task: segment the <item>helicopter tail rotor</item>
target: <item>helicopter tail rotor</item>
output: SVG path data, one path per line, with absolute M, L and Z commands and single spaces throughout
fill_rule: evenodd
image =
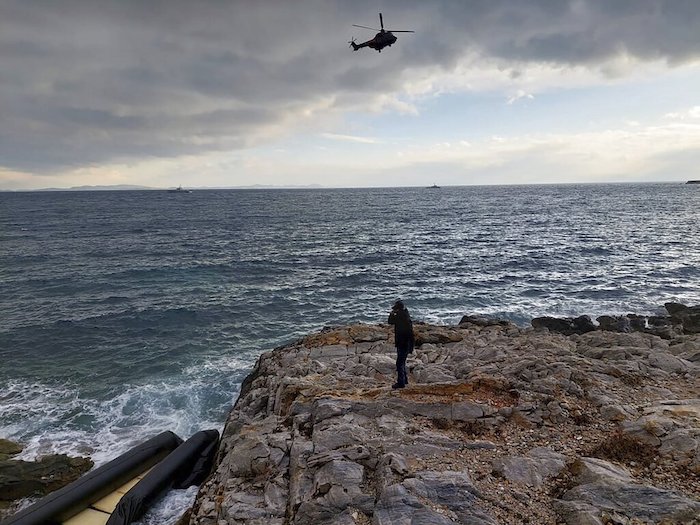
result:
M 347 43 L 349 43 L 351 48 L 355 51 L 356 51 L 360 48 L 359 47 L 355 42 L 355 38 L 354 37 Z

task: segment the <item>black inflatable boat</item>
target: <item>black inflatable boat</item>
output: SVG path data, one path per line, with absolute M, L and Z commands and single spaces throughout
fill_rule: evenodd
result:
M 185 442 L 172 432 L 165 432 L 135 447 L 119 457 L 83 476 L 74 482 L 52 493 L 6 520 L 0 525 L 127 525 L 141 517 L 157 497 L 170 488 L 182 488 L 201 484 L 211 469 L 219 438 L 218 430 L 205 430 L 195 434 Z

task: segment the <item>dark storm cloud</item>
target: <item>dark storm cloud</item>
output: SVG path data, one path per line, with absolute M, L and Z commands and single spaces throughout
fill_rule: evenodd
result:
M 240 148 L 259 140 L 318 102 L 334 100 L 333 110 L 360 106 L 399 88 L 402 82 L 420 74 L 420 67 L 437 66 L 449 71 L 466 52 L 513 62 L 547 62 L 565 65 L 594 65 L 623 52 L 644 60 L 663 59 L 674 65 L 700 57 L 700 3 L 696 0 L 565 0 L 379 1 L 232 2 L 220 1 L 60 1 L 4 0 L 0 6 L 0 167 L 44 172 L 96 163 Z M 352 23 L 377 26 L 377 10 L 383 10 L 387 28 L 417 30 L 414 35 L 399 35 L 400 43 L 380 55 L 368 50 L 352 53 L 345 42 L 351 37 L 370 38 L 373 32 L 351 27 Z

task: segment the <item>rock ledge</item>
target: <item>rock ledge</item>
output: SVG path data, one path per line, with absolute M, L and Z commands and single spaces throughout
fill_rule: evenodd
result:
M 363 525 L 545 523 L 587 524 L 692 523 L 700 513 L 700 393 L 698 389 L 700 336 L 696 334 L 595 331 L 566 335 L 471 317 L 454 327 L 415 324 L 417 348 L 409 360 L 409 388 L 393 392 L 394 358 L 390 327 L 359 325 L 328 329 L 262 355 L 243 385 L 241 394 L 226 423 L 215 471 L 201 489 L 188 521 L 191 525 L 280 524 Z

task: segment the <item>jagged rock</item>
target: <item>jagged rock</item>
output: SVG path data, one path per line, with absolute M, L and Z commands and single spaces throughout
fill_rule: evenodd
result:
M 459 402 L 451 404 L 451 419 L 455 421 L 474 421 L 484 416 L 486 412 L 490 412 L 490 407 L 476 403 L 470 402 Z
M 394 484 L 384 489 L 377 502 L 373 516 L 373 525 L 452 525 L 454 521 L 434 511 L 425 505 L 415 496 L 409 493 L 407 489 L 401 484 Z
M 630 419 L 635 416 L 629 409 L 628 407 L 615 405 L 607 405 L 600 408 L 600 416 L 604 419 L 610 421 L 622 421 Z
M 371 512 L 374 502 L 374 497 L 361 491 L 360 487 L 364 473 L 364 467 L 356 463 L 348 461 L 334 460 L 326 464 L 317 471 L 313 481 L 311 497 L 302 502 L 296 513 L 295 522 L 300 524 L 328 522 L 350 508 L 357 508 L 365 512 Z
M 700 503 L 689 498 L 676 491 L 660 489 L 655 487 L 631 483 L 611 482 L 599 482 L 580 485 L 566 492 L 563 496 L 563 500 L 579 502 L 599 510 L 599 512 L 618 513 L 626 517 L 656 523 L 666 520 L 671 523 L 690 523 L 700 515 Z
M 598 321 L 600 329 L 605 331 L 620 332 L 627 333 L 632 331 L 632 326 L 629 318 L 625 316 L 616 316 L 604 315 L 595 319 Z
M 463 339 L 463 335 L 457 330 L 451 327 L 436 326 L 432 325 L 427 325 L 420 323 L 414 323 L 415 346 L 419 347 L 426 343 L 441 344 L 453 342 L 458 342 Z
M 688 334 L 696 334 L 700 333 L 700 305 L 690 307 L 677 303 L 666 303 L 665 308 L 669 313 L 673 322 L 682 325 L 683 331 Z
M 49 455 L 42 457 L 37 461 L 8 460 L 0 461 L 0 500 L 10 501 L 30 496 L 45 495 L 70 483 L 92 468 L 93 464 L 92 459 L 80 457 L 70 457 L 66 455 Z
M 191 525 L 266 525 L 310 523 L 344 525 L 475 523 L 556 523 L 555 508 L 567 523 L 624 523 L 624 505 L 644 517 L 648 497 L 659 505 L 670 502 L 669 521 L 694 506 L 687 488 L 668 474 L 700 472 L 700 401 L 694 401 L 700 365 L 688 358 L 700 352 L 700 336 L 688 334 L 665 340 L 646 331 L 616 332 L 597 330 L 566 335 L 499 324 L 482 325 L 467 320 L 458 328 L 415 323 L 421 344 L 409 358 L 410 383 L 407 389 L 393 391 L 395 351 L 389 326 L 334 327 L 261 355 L 244 384 L 224 430 L 216 470 L 201 489 L 189 520 Z M 676 492 L 643 484 L 622 467 L 587 457 L 575 462 L 583 450 L 595 450 L 597 455 L 630 463 L 636 452 L 648 453 L 667 486 L 678 487 Z M 611 490 L 612 503 L 604 503 L 605 490 Z M 627 316 L 630 326 L 642 320 Z M 562 495 L 555 504 L 553 494 Z
M 642 331 L 646 330 L 647 326 L 647 320 L 646 316 L 643 316 L 635 314 L 628 314 L 626 317 L 628 318 L 630 323 L 630 327 L 632 331 Z
M 583 315 L 573 319 L 572 322 L 577 334 L 587 333 L 595 330 L 598 328 L 596 326 L 588 315 Z
M 454 381 L 456 378 L 453 372 L 449 369 L 441 365 L 418 365 L 414 367 L 410 367 L 410 372 L 418 383 L 441 383 Z
M 554 507 L 559 515 L 567 525 L 605 525 L 601 518 L 601 513 L 599 509 L 589 504 L 578 501 L 572 501 L 558 500 L 554 502 Z
M 382 491 L 374 514 L 374 523 L 381 525 L 445 525 L 457 523 L 468 523 L 476 525 L 496 525 L 496 521 L 478 509 L 477 502 L 479 495 L 468 476 L 461 472 L 438 472 L 424 471 L 417 473 L 415 477 L 407 478 L 403 483 L 390 485 Z M 440 513 L 422 502 L 430 502 L 436 507 L 446 508 L 447 512 Z
M 612 481 L 625 483 L 633 481 L 631 473 L 626 469 L 613 464 L 607 461 L 598 458 L 582 457 L 577 460 L 571 465 L 570 469 L 573 474 L 577 476 L 577 480 L 579 484 L 606 482 Z
M 537 448 L 532 450 L 525 456 L 512 456 L 495 460 L 493 464 L 493 468 L 496 473 L 513 482 L 520 483 L 537 487 L 543 484 L 545 478 L 559 474 L 566 467 L 566 458 L 564 455 L 557 453 L 545 448 Z
M 673 457 L 675 459 L 694 458 L 698 449 L 700 437 L 700 432 L 696 432 L 690 429 L 680 429 L 669 432 L 663 439 L 659 451 L 660 454 Z
M 485 524 L 495 523 L 490 517 L 478 510 L 475 504 L 481 496 L 479 492 L 474 486 L 467 473 L 444 471 L 440 472 L 430 471 L 422 471 L 416 473 L 415 477 L 406 479 L 403 484 L 410 492 L 418 496 L 425 501 L 432 501 L 436 505 L 445 507 L 455 514 L 459 521 L 464 523 Z
M 685 360 L 664 352 L 650 354 L 648 361 L 649 365 L 669 373 L 684 374 L 689 370 L 690 363 Z
M 629 471 L 606 461 L 594 458 L 582 458 L 571 467 L 572 472 L 576 475 L 575 486 L 563 494 L 563 502 L 556 506 L 568 525 L 582 523 L 595 523 L 594 519 L 599 518 L 605 513 L 617 514 L 628 519 L 646 520 L 655 523 L 665 520 L 674 523 L 689 523 L 700 514 L 700 502 L 693 500 L 678 492 L 635 483 Z
M 646 319 L 649 326 L 655 328 L 661 327 L 666 327 L 672 325 L 672 321 L 670 316 L 650 316 Z

